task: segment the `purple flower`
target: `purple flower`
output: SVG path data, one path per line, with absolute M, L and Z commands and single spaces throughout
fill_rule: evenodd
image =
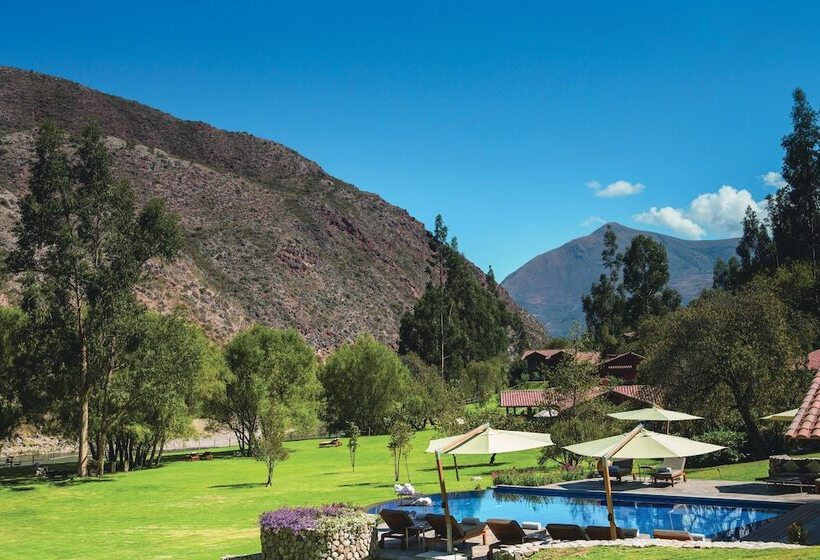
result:
M 315 529 L 318 521 L 319 511 L 315 508 L 280 508 L 280 509 L 264 513 L 260 519 L 260 525 L 264 530 L 273 532 L 283 530 L 287 530 L 297 535 L 303 532 Z
M 296 535 L 316 529 L 320 519 L 324 517 L 335 517 L 351 511 L 350 507 L 343 504 L 329 504 L 318 508 L 312 507 L 281 508 L 276 510 L 263 513 L 260 519 L 260 525 L 263 530 L 273 532 L 286 530 Z

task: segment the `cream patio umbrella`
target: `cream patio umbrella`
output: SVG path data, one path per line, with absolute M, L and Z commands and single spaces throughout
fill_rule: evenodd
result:
M 699 420 L 701 417 L 671 410 L 667 410 L 657 406 L 636 410 L 608 414 L 608 416 L 621 420 L 644 421 L 659 421 L 666 422 L 666 433 L 668 434 L 670 430 L 670 423 L 674 421 Z
M 431 441 L 428 446 L 426 452 L 435 454 L 441 493 L 442 506 L 444 510 L 445 522 L 447 529 L 447 552 L 452 554 L 452 528 L 450 524 L 450 514 L 441 459 L 441 454 L 451 454 L 455 460 L 456 455 L 492 455 L 499 453 L 520 451 L 545 447 L 554 445 L 549 434 L 540 433 L 499 430 L 492 429 L 489 424 L 485 424 L 461 435 L 436 439 Z M 458 469 L 456 462 L 456 473 Z
M 760 419 L 780 422 L 791 422 L 797 414 L 799 409 L 793 409 L 791 410 L 785 411 L 768 415 L 760 418 Z
M 612 538 L 616 539 L 617 531 L 614 515 L 609 469 L 605 467 L 610 459 L 650 459 L 674 457 L 687 457 L 701 455 L 724 449 L 725 447 L 691 440 L 686 438 L 653 432 L 645 429 L 640 424 L 628 434 L 619 435 L 564 447 L 568 451 L 579 455 L 600 458 L 605 468 L 602 468 L 610 528 Z

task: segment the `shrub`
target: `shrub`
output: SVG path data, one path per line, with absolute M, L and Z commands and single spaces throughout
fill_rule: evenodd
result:
M 319 507 L 286 507 L 263 513 L 260 519 L 260 527 L 265 531 L 272 532 L 287 531 L 295 535 L 300 535 L 310 531 L 327 532 L 332 532 L 343 526 L 349 528 L 358 525 L 364 526 L 370 518 L 369 514 L 343 504 L 332 504 Z
M 518 469 L 514 468 L 496 471 L 491 474 L 496 485 L 534 486 L 544 486 L 561 482 L 584 479 L 593 476 L 587 465 L 577 465 L 565 464 L 559 469 L 551 470 L 547 471 L 539 469 Z
M 726 447 L 726 449 L 700 456 L 690 458 L 688 461 L 692 467 L 706 467 L 731 463 L 736 463 L 744 460 L 747 456 L 742 450 L 746 446 L 747 440 L 746 435 L 741 432 L 724 429 L 719 429 L 703 433 L 696 438 L 700 441 Z

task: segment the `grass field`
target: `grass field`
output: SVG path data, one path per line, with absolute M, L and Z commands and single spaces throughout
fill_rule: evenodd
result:
M 0 558 L 121 559 L 214 559 L 226 554 L 259 551 L 257 519 L 261 512 L 284 505 L 308 505 L 342 501 L 365 505 L 393 498 L 393 469 L 386 436 L 361 437 L 355 473 L 351 471 L 347 447 L 319 449 L 317 441 L 290 442 L 291 457 L 275 469 L 273 488 L 264 488 L 265 465 L 252 459 L 231 457 L 199 462 L 170 461 L 159 468 L 112 475 L 86 481 L 41 482 L 0 473 Z M 513 465 L 535 466 L 538 451 L 501 455 L 495 466 L 475 465 L 480 459 L 460 460 L 461 482 L 456 482 L 453 472 L 447 471 L 448 489 L 463 490 L 491 485 L 491 471 Z M 423 453 L 432 432 L 417 433 L 409 462 L 413 484 L 426 493 L 438 493 L 434 456 Z M 482 476 L 481 482 L 470 481 L 472 476 Z M 402 482 L 407 480 L 402 466 Z
M 215 559 L 223 555 L 259 551 L 257 519 L 262 511 L 285 505 L 308 505 L 342 501 L 362 505 L 392 499 L 392 464 L 385 436 L 361 438 L 355 473 L 351 471 L 347 447 L 319 449 L 317 441 L 290 442 L 291 458 L 275 469 L 273 488 L 264 488 L 265 467 L 253 459 L 224 456 L 211 461 L 190 462 L 179 457 L 158 468 L 81 481 L 60 480 L 44 482 L 0 470 L 0 558 L 121 559 Z M 464 490 L 491 486 L 491 471 L 511 466 L 527 467 L 536 465 L 537 451 L 501 455 L 494 467 L 480 462 L 487 458 L 461 458 L 461 482 L 456 482 L 450 465 L 447 476 L 449 490 Z M 409 462 L 412 482 L 425 493 L 439 492 L 433 456 L 423 453 L 432 432 L 417 433 Z M 766 473 L 766 461 L 722 467 L 719 477 L 713 468 L 691 473 L 693 477 L 749 480 Z M 608 559 L 624 558 L 618 551 L 578 551 L 582 558 Z M 635 556 L 642 558 L 667 558 L 652 551 Z M 737 554 L 724 556 L 711 551 L 709 558 L 741 558 Z M 471 481 L 474 476 L 482 477 L 481 481 Z M 743 558 L 758 558 L 744 553 Z

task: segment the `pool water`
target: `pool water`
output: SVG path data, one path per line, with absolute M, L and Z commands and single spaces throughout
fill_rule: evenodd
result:
M 652 535 L 654 529 L 671 529 L 703 534 L 714 540 L 739 540 L 764 521 L 780 515 L 792 507 L 785 504 L 673 497 L 658 499 L 654 497 L 635 497 L 633 501 L 619 497 L 613 502 L 617 526 L 628 528 L 637 528 L 640 533 Z M 543 523 L 568 523 L 582 525 L 608 525 L 606 503 L 602 496 L 589 493 L 549 490 L 498 489 L 482 491 L 448 494 L 450 510 L 455 518 L 474 517 L 484 521 L 490 518 L 514 519 L 520 522 L 533 521 Z M 440 495 L 431 495 L 432 506 L 400 506 L 393 500 L 370 509 L 374 514 L 383 508 L 414 510 L 417 514 L 442 512 Z

